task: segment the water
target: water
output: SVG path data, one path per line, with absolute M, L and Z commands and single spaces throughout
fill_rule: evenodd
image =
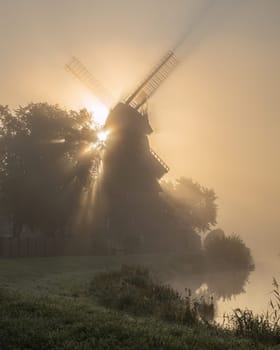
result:
M 219 298 L 217 301 L 217 316 L 216 314 L 217 321 L 220 321 L 224 313 L 232 313 L 232 310 L 238 308 L 243 309 L 247 308 L 255 313 L 262 313 L 267 311 L 269 300 L 273 298 L 272 291 L 273 290 L 272 281 L 274 276 L 278 282 L 280 278 L 280 258 L 272 260 L 264 261 L 258 261 L 255 265 L 255 270 L 249 274 L 247 281 L 244 282 L 243 292 L 232 294 L 231 298 L 223 300 L 223 298 Z
M 273 296 L 272 293 L 273 288 L 272 284 L 273 276 L 280 283 L 280 258 L 260 261 L 255 262 L 255 271 L 233 271 L 198 274 L 192 273 L 174 277 L 168 281 L 174 288 L 183 293 L 185 288 L 189 288 L 197 294 L 195 295 L 205 294 L 214 297 L 216 312 L 215 320 L 219 323 L 223 323 L 223 314 L 232 314 L 233 310 L 237 308 L 244 309 L 249 309 L 256 313 L 262 313 L 267 311 L 268 303 Z

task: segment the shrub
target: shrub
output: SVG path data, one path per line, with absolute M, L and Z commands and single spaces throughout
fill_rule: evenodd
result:
M 254 267 L 253 261 L 250 250 L 238 235 L 233 234 L 229 236 L 216 235 L 207 240 L 206 236 L 204 247 L 205 249 L 205 256 L 208 263 L 215 267 L 229 269 L 253 269 Z
M 147 315 L 154 316 L 163 320 L 176 322 L 186 324 L 193 324 L 201 320 L 208 321 L 209 317 L 204 317 L 206 306 L 213 309 L 213 303 L 208 305 L 204 300 L 199 301 L 191 297 L 191 293 L 188 289 L 187 297 L 183 297 L 176 291 L 169 286 L 155 283 L 152 279 L 149 271 L 141 267 L 123 266 L 120 270 L 100 273 L 95 276 L 90 287 L 91 294 L 96 298 L 98 302 L 107 307 L 125 311 L 137 315 Z

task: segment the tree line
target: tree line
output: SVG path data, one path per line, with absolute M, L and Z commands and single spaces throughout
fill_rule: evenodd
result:
M 92 124 L 92 115 L 85 109 L 78 111 L 68 111 L 58 106 L 45 103 L 33 103 L 13 110 L 6 106 L 0 106 L 0 202 L 1 218 L 11 225 L 11 232 L 14 237 L 19 237 L 25 228 L 34 233 L 39 232 L 48 236 L 68 234 L 73 228 L 74 219 L 79 209 L 81 196 L 88 191 L 92 190 L 92 185 L 95 181 L 101 159 L 101 150 L 94 146 L 98 140 L 98 127 Z M 187 232 L 205 232 L 215 226 L 217 213 L 216 196 L 214 191 L 202 186 L 191 179 L 181 178 L 172 183 L 163 181 L 161 185 L 163 189 L 162 198 L 176 223 Z

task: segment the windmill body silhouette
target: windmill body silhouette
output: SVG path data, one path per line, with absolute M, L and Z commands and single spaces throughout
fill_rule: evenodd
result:
M 104 127 L 109 134 L 104 152 L 102 175 L 100 180 L 99 199 L 100 204 L 95 214 L 98 228 L 101 237 L 105 237 L 111 248 L 118 247 L 127 251 L 134 251 L 146 242 L 146 246 L 158 245 L 157 234 L 159 230 L 160 219 L 166 215 L 166 207 L 159 194 L 161 190 L 159 179 L 170 170 L 165 162 L 150 148 L 148 137 L 153 131 L 148 118 L 145 107 L 148 101 L 177 65 L 177 61 L 174 51 L 169 51 L 160 61 L 149 74 L 124 101 L 119 102 L 111 109 Z M 82 63 L 74 57 L 65 67 L 88 87 L 95 92 L 103 103 L 110 106 L 112 99 L 106 89 L 96 80 Z

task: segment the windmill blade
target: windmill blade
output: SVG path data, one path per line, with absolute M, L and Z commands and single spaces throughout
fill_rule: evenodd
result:
M 171 73 L 178 63 L 177 55 L 181 56 L 180 55 L 180 51 L 184 51 L 186 49 L 185 45 L 187 39 L 191 40 L 194 30 L 204 25 L 205 28 L 205 20 L 210 13 L 214 9 L 218 2 L 218 0 L 209 0 L 206 4 L 193 19 L 188 28 L 188 29 L 177 43 L 174 48 L 165 55 L 158 64 L 146 78 L 126 100 L 125 103 L 138 110 L 156 91 L 157 89 L 169 75 Z
M 161 60 L 152 71 L 145 79 L 136 89 L 126 100 L 125 103 L 138 110 L 155 92 L 159 86 L 163 83 L 176 66 L 178 62 L 175 54 L 173 51 L 169 51 Z
M 76 57 L 72 57 L 72 58 L 69 63 L 65 65 L 65 69 L 71 73 L 87 87 L 94 95 L 100 102 L 109 108 L 112 106 L 113 102 L 114 99 L 108 91 L 89 71 Z

